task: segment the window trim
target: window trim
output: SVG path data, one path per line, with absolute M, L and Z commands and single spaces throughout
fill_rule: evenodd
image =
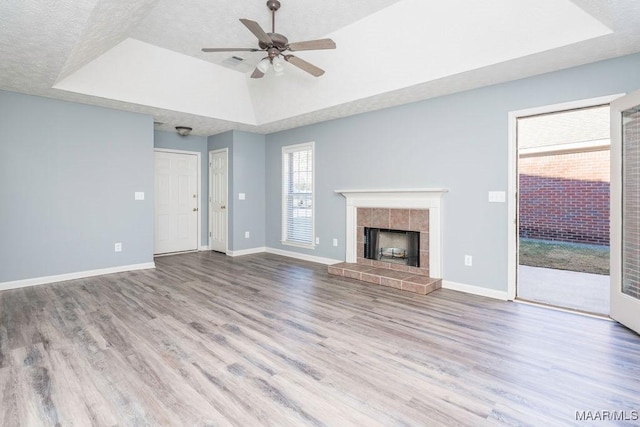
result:
M 315 227 L 316 210 L 315 201 L 315 189 L 316 175 L 315 167 L 316 163 L 315 142 L 311 141 L 306 143 L 282 146 L 281 155 L 281 205 L 282 209 L 281 216 L 281 224 L 282 228 L 281 239 L 281 244 L 284 245 L 307 249 L 315 249 L 315 238 L 316 240 Z M 288 223 L 287 210 L 287 195 L 285 192 L 285 155 L 298 151 L 308 150 L 311 149 L 312 155 L 312 196 L 311 201 L 312 205 L 311 214 L 312 230 L 311 243 L 308 244 L 287 240 L 287 227 Z

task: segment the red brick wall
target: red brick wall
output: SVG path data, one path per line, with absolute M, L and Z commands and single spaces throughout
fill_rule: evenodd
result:
M 549 240 L 609 245 L 609 170 L 610 152 L 607 150 L 582 153 L 563 154 L 521 158 L 519 162 L 519 231 L 521 237 Z

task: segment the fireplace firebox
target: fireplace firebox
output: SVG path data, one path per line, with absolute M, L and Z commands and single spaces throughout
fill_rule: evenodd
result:
M 415 267 L 420 267 L 420 232 L 400 230 L 375 228 L 371 227 L 364 227 L 364 258 Z

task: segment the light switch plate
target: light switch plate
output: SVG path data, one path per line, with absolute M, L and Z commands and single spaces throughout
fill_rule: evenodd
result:
M 238 196 L 239 200 L 245 200 L 246 196 L 246 194 L 244 193 L 239 193 Z
M 498 203 L 504 203 L 506 200 L 506 193 L 503 191 L 489 191 L 488 196 L 488 200 L 489 202 Z
M 144 200 L 144 192 L 135 192 L 134 195 L 135 200 Z

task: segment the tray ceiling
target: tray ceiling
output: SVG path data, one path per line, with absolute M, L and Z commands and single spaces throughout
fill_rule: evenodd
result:
M 337 42 L 337 50 L 300 52 L 296 54 L 326 70 L 326 74 L 317 79 L 286 63 L 285 75 L 278 77 L 270 73 L 258 81 L 248 77 L 263 53 L 202 53 L 201 47 L 256 47 L 256 39 L 237 19 L 253 19 L 270 31 L 270 14 L 263 0 L 229 1 L 192 0 L 186 3 L 167 0 L 94 0 L 45 2 L 30 0 L 0 2 L 0 89 L 3 89 L 150 114 L 161 124 L 156 128 L 171 131 L 175 125 L 192 126 L 195 134 L 210 135 L 233 129 L 267 133 L 537 74 L 640 51 L 640 4 L 634 0 L 603 2 L 596 0 L 453 0 L 445 2 L 433 0 L 284 1 L 276 16 L 276 30 L 294 41 L 331 37 Z M 243 61 L 230 60 L 235 55 Z

